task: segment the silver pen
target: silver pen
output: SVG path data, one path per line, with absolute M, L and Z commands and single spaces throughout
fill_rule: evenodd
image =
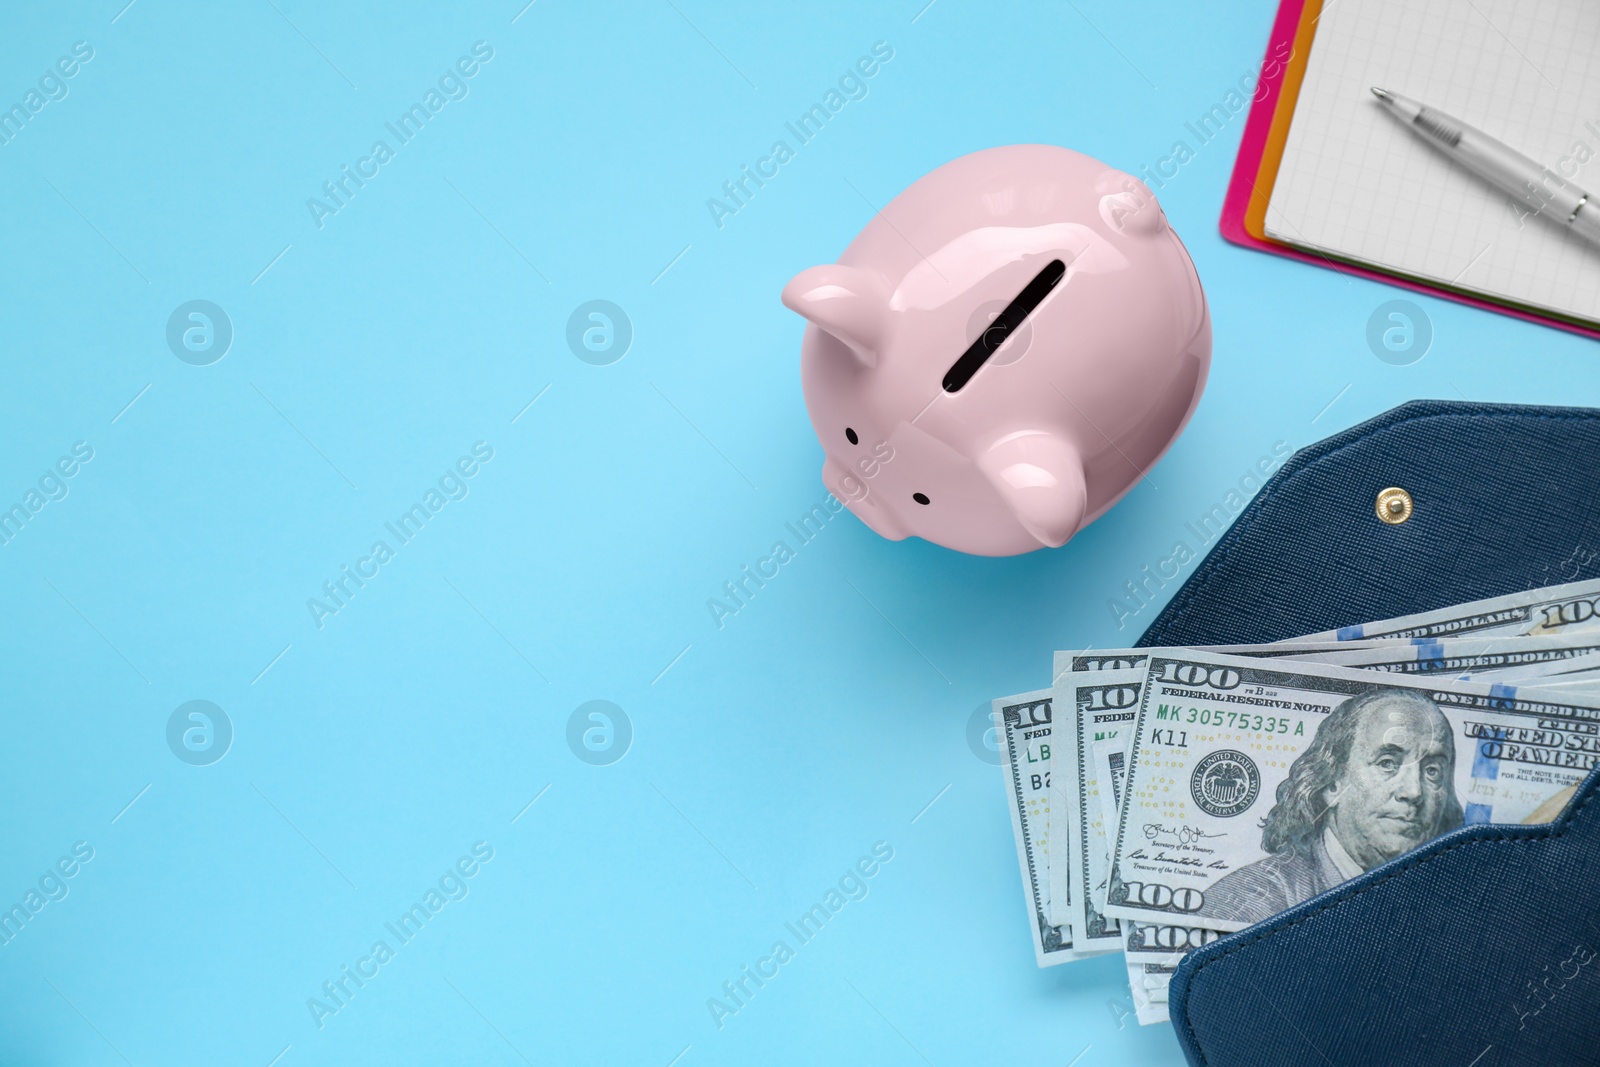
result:
M 1538 214 L 1555 222 L 1595 244 L 1600 245 L 1600 203 L 1591 204 L 1589 195 L 1581 187 L 1497 140 L 1455 118 L 1424 105 L 1413 99 L 1375 87 L 1371 91 L 1397 118 L 1440 151 Z

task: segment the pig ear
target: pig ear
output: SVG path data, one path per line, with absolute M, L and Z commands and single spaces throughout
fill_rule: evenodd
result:
M 976 458 L 978 467 L 998 491 L 1025 529 L 1046 547 L 1060 547 L 1078 530 L 1086 510 L 1086 491 L 1082 463 L 1075 449 L 1066 440 L 1049 432 L 1021 432 L 1002 439 Z
M 839 264 L 826 264 L 807 269 L 791 279 L 782 292 L 781 301 L 788 307 L 847 345 L 860 361 L 869 368 L 875 364 L 888 321 L 888 287 L 875 273 Z

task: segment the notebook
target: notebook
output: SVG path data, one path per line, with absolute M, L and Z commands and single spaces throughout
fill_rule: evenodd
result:
M 1574 0 L 1452 2 L 1448 0 L 1288 0 L 1280 10 L 1262 79 L 1224 215 L 1224 233 L 1242 243 L 1279 249 L 1339 269 L 1355 263 L 1418 287 L 1434 287 L 1474 303 L 1489 302 L 1593 335 L 1600 322 L 1600 251 L 1511 200 L 1431 148 L 1383 110 L 1369 87 L 1383 87 L 1421 100 L 1508 143 L 1600 196 L 1600 5 Z

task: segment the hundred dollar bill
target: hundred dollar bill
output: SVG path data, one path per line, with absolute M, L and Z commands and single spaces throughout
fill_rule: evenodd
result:
M 1600 629 L 1550 636 L 1520 636 L 1419 639 L 1357 649 L 1309 652 L 1293 658 L 1303 661 L 1332 663 L 1394 673 L 1504 678 L 1529 680 L 1600 668 Z
M 1142 679 L 1142 667 L 1154 649 L 1116 649 L 1090 653 L 1056 653 L 1054 699 L 1071 731 L 1064 728 L 1054 749 L 1059 767 L 1051 777 L 1048 839 L 1055 843 L 1049 868 L 1046 915 L 1051 923 L 1067 929 L 1078 950 L 1120 945 L 1120 931 L 1103 913 L 1110 850 L 1105 842 L 1115 819 L 1103 819 L 1099 799 L 1103 795 L 1090 749 L 1095 742 L 1117 735 L 1117 724 L 1132 724 L 1132 708 L 1103 708 L 1087 714 L 1080 710 L 1074 684 L 1098 673 L 1132 670 Z M 1576 658 L 1570 667 L 1553 661 L 1600 652 L 1600 630 L 1588 639 L 1572 637 L 1417 640 L 1384 640 L 1217 647 L 1215 651 L 1230 654 L 1334 662 L 1399 673 L 1444 673 L 1464 677 L 1503 671 L 1525 679 L 1600 663 Z M 1126 692 L 1121 687 L 1138 683 L 1136 679 L 1121 678 L 1104 684 L 1120 687 L 1089 692 L 1089 700 Z M 1132 736 L 1124 736 L 1123 753 Z
M 1074 951 L 1070 930 L 1052 922 L 1046 910 L 1049 889 L 1047 864 L 1049 844 L 1047 828 L 1049 773 L 1044 764 L 1049 760 L 1053 719 L 1051 690 L 1042 690 L 993 701 L 994 723 L 1006 757 L 1003 764 L 1018 855 L 1037 963 L 1041 968 L 1080 958 Z
M 1121 758 L 1126 755 L 1138 692 L 1129 689 L 1141 683 L 1145 664 L 1156 649 L 1116 649 L 1093 652 L 1056 652 L 1053 696 L 1062 713 L 1063 731 L 1054 750 L 1060 757 L 1058 773 L 1051 775 L 1050 838 L 1057 844 L 1050 867 L 1050 920 L 1068 930 L 1078 951 L 1120 948 L 1121 932 L 1103 912 L 1109 862 L 1109 833 L 1117 822 L 1102 811 L 1103 784 L 1090 750 L 1101 741 L 1121 737 Z M 1289 648 L 1291 653 L 1307 655 L 1314 651 L 1352 653 L 1403 646 L 1402 642 L 1335 642 Z M 1285 654 L 1279 645 L 1233 646 L 1240 654 L 1274 656 Z M 1079 697 L 1076 688 L 1080 682 L 1091 685 Z
M 1230 655 L 1242 655 L 1254 658 L 1302 658 L 1309 654 L 1348 651 L 1365 648 L 1373 649 L 1402 646 L 1411 643 L 1404 639 L 1358 639 L 1347 641 L 1328 639 L 1297 638 L 1292 640 L 1264 644 L 1197 646 L 1190 646 L 1199 651 L 1214 652 Z
M 1585 635 L 1534 637 L 1518 635 L 1487 637 L 1291 643 L 1269 646 L 1204 646 L 1193 651 L 1257 658 L 1334 664 L 1392 673 L 1454 677 L 1469 680 L 1493 677 L 1497 680 L 1528 679 L 1531 685 L 1536 679 L 1589 670 L 1600 672 L 1600 628 Z
M 1067 844 L 1057 849 L 1056 862 L 1050 865 L 1051 904 L 1053 921 L 1071 930 L 1076 944 L 1079 929 L 1085 924 L 1080 909 L 1072 905 L 1073 835 L 1078 835 L 1081 844 L 1085 813 L 1079 801 L 1079 783 L 1083 772 L 1067 766 L 1066 745 L 1076 745 L 1075 752 L 1083 752 L 1083 740 L 1078 727 L 1075 709 L 1074 680 L 1077 676 L 1114 670 L 1141 670 L 1149 655 L 1148 650 L 1123 649 L 1079 652 L 1057 652 L 1054 657 L 1054 694 L 1063 709 L 1063 735 L 1058 740 L 1057 750 L 1063 752 L 1063 773 L 1052 776 L 1050 814 L 1053 840 Z M 1101 947 L 1112 951 L 1118 945 L 1106 939 Z M 1092 777 L 1092 767 L 1082 768 Z
M 1446 636 L 1519 634 L 1538 635 L 1569 632 L 1600 626 L 1600 579 L 1539 588 L 1392 619 L 1355 625 L 1296 638 L 1294 642 L 1388 638 L 1425 638 Z
M 1050 920 L 1074 936 L 1078 933 L 1072 924 L 1072 887 L 1069 876 L 1072 865 L 1066 843 L 1068 834 L 1078 832 L 1078 819 L 1074 791 L 1067 788 L 1067 773 L 1050 776 L 1050 837 L 1059 843 L 1054 864 L 1050 864 Z M 1144 654 L 1131 651 L 1118 657 L 1114 650 L 1111 657 L 1087 653 L 1056 653 L 1050 693 L 1065 709 L 1072 706 L 1072 676 L 1075 658 L 1083 662 L 1077 665 L 1083 670 L 1103 670 L 1109 664 L 1125 661 L 1144 662 Z M 1076 738 L 1064 725 L 1064 736 L 1058 738 L 1057 749 Z M 1070 724 L 1070 717 L 1062 717 L 1062 723 Z
M 1050 870 L 1052 920 L 1070 928 L 1077 949 L 1120 946 L 1120 930 L 1103 912 L 1110 854 L 1109 835 L 1116 824 L 1115 809 L 1105 813 L 1105 779 L 1091 751 L 1103 741 L 1121 736 L 1116 755 L 1118 782 L 1131 738 L 1134 705 L 1082 709 L 1074 687 L 1078 681 L 1099 682 L 1115 689 L 1087 690 L 1083 699 L 1092 704 L 1130 696 L 1124 687 L 1142 682 L 1144 666 L 1155 649 L 1123 649 L 1080 653 L 1056 652 L 1054 696 L 1058 707 L 1071 710 L 1073 731 L 1060 739 L 1054 751 L 1061 756 L 1061 772 L 1052 776 L 1050 812 L 1051 837 L 1057 844 Z M 1316 653 L 1368 654 L 1378 658 L 1380 649 L 1408 647 L 1401 641 L 1356 641 L 1290 646 L 1268 645 L 1228 646 L 1236 654 L 1255 656 L 1312 655 Z M 1116 679 L 1099 679 L 1099 674 L 1124 673 Z
M 1570 684 L 1591 686 L 1600 679 L 1600 652 L 1514 668 L 1474 671 L 1462 677 L 1511 685 L 1520 688 Z
M 1065 898 L 1074 945 L 1080 951 L 1095 949 L 1114 951 L 1122 947 L 1121 931 L 1092 903 L 1092 890 L 1105 882 L 1108 855 L 1100 783 L 1092 762 L 1094 744 L 1130 737 L 1145 671 L 1141 667 L 1069 672 L 1057 686 L 1057 707 L 1062 708 L 1064 742 L 1057 746 L 1058 773 L 1052 777 L 1056 791 L 1052 799 L 1053 818 L 1058 797 L 1065 817 L 1053 822 L 1062 829 L 1065 852 L 1057 848 L 1051 874 L 1057 884 L 1064 866 L 1069 886 Z
M 1229 931 L 1243 929 L 1462 824 L 1521 822 L 1561 790 L 1574 786 L 1600 758 L 1600 699 L 1576 694 L 1550 698 L 1543 689 L 1369 672 L 1326 664 L 1253 659 L 1179 650 L 1152 656 L 1148 664 L 1113 849 L 1106 914 L 1121 919 L 1180 924 Z

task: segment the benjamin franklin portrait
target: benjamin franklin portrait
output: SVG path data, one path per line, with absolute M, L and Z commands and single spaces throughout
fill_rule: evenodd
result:
M 1378 688 L 1344 701 L 1321 723 L 1311 744 L 1294 762 L 1263 825 L 1262 848 L 1269 856 L 1228 874 L 1208 890 L 1198 916 L 1251 924 L 1265 919 L 1463 824 L 1463 810 L 1454 788 L 1455 754 L 1452 728 L 1434 703 L 1419 691 Z

